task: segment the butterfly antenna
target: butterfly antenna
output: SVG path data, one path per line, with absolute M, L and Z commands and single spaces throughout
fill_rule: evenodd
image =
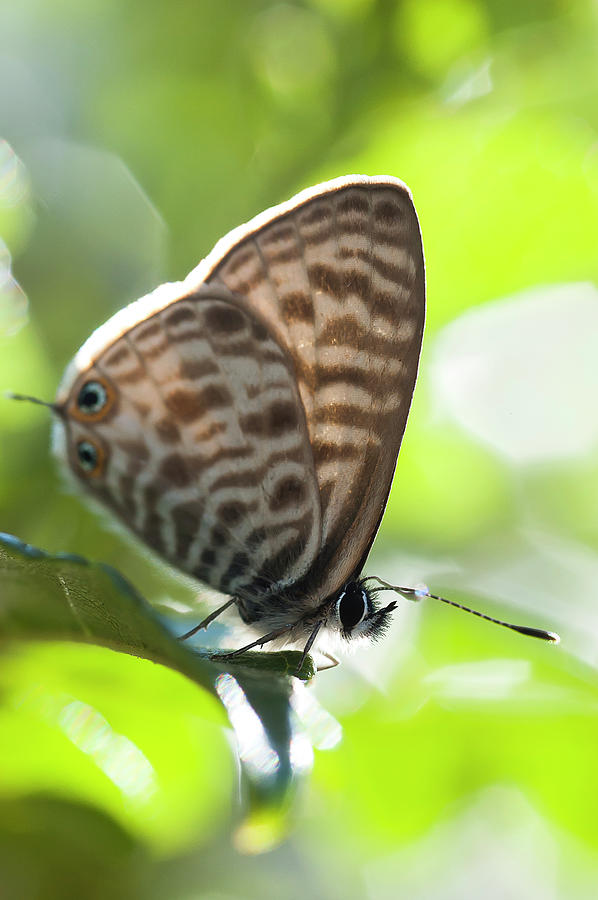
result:
M 426 597 L 437 600 L 467 612 L 488 621 L 515 631 L 521 634 L 554 643 L 560 643 L 560 636 L 553 632 L 532 627 L 513 624 L 493 617 L 452 600 L 431 593 L 425 588 L 411 588 L 392 585 L 375 576 L 370 576 L 365 581 L 376 581 L 383 589 L 392 590 L 403 595 L 407 595 L 416 600 Z
M 59 415 L 61 414 L 61 407 L 53 403 L 41 400 L 41 399 L 28 395 L 24 395 L 10 392 L 5 392 L 5 396 L 9 399 L 28 402 L 48 408 L 53 412 Z

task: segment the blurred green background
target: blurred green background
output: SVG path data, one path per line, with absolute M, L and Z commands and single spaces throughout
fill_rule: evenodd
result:
M 88 334 L 115 310 L 165 280 L 181 279 L 226 231 L 305 186 L 350 172 L 397 175 L 411 186 L 423 231 L 428 277 L 428 319 L 420 378 L 387 512 L 367 569 L 397 583 L 419 583 L 500 617 L 561 632 L 560 647 L 533 642 L 438 604 L 403 602 L 384 643 L 351 656 L 308 689 L 342 728 L 315 707 L 311 715 L 322 727 L 313 767 L 290 811 L 287 839 L 266 854 L 252 855 L 238 830 L 238 774 L 216 702 L 180 674 L 96 647 L 24 643 L 4 645 L 0 662 L 0 898 L 133 897 L 216 900 L 262 897 L 303 898 L 594 898 L 598 881 L 598 603 L 598 291 L 598 6 L 589 0 L 307 0 L 303 3 L 23 0 L 0 6 L 0 387 L 51 399 L 63 368 Z M 196 591 L 133 549 L 65 490 L 48 454 L 49 423 L 41 408 L 2 400 L 0 404 L 0 528 L 53 552 L 67 550 L 113 564 L 181 628 L 197 618 Z

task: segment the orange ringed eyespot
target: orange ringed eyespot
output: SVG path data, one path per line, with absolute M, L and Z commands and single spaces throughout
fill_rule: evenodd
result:
M 101 447 L 87 440 L 82 440 L 77 443 L 77 458 L 80 468 L 89 476 L 96 477 L 101 474 L 105 461 L 105 454 Z
M 71 408 L 71 415 L 78 420 L 91 423 L 99 421 L 107 415 L 114 403 L 115 393 L 111 385 L 103 379 L 95 378 L 84 382 L 78 392 L 75 402 Z

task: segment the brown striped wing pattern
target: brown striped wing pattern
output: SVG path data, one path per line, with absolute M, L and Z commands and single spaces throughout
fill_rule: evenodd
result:
M 320 498 L 322 522 L 322 544 L 307 582 L 308 588 L 322 599 L 360 571 L 376 532 L 387 499 L 416 380 L 425 316 L 425 283 L 422 245 L 418 221 L 408 189 L 395 178 L 371 179 L 351 176 L 318 187 L 258 218 L 221 241 L 194 273 L 201 281 L 224 286 L 243 297 L 247 308 L 262 316 L 293 361 L 306 418 Z
M 91 493 L 132 529 L 144 542 L 176 566 L 224 592 L 248 598 L 259 592 L 282 590 L 300 573 L 307 571 L 319 549 L 321 527 L 317 487 L 304 414 L 291 362 L 263 324 L 244 310 L 223 290 L 184 296 L 121 334 L 75 381 L 67 397 L 67 446 L 72 470 Z M 98 383 L 106 388 L 110 402 L 98 421 L 76 407 L 83 386 Z M 76 452 L 83 441 L 93 445 L 100 461 L 96 472 L 86 473 L 80 467 Z
M 235 597 L 244 621 L 290 623 L 317 607 L 361 571 L 384 510 L 415 385 L 424 324 L 424 262 L 419 226 L 408 189 L 398 179 L 347 176 L 306 191 L 228 234 L 182 284 L 165 285 L 115 315 L 85 343 L 65 373 L 56 401 L 55 449 L 89 493 L 114 512 L 145 543 L 182 570 Z

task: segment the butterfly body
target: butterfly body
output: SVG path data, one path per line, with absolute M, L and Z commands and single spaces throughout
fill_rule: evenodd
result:
M 56 398 L 55 451 L 83 488 L 117 516 L 142 542 L 178 568 L 233 598 L 243 621 L 262 632 L 307 641 L 324 627 L 347 638 L 381 631 L 389 609 L 382 611 L 359 578 L 384 510 L 414 388 L 423 332 L 425 299 L 423 254 L 417 217 L 407 188 L 396 179 L 349 176 L 318 186 L 265 213 L 225 237 L 184 282 L 163 286 L 116 314 L 85 343 L 65 373 Z

